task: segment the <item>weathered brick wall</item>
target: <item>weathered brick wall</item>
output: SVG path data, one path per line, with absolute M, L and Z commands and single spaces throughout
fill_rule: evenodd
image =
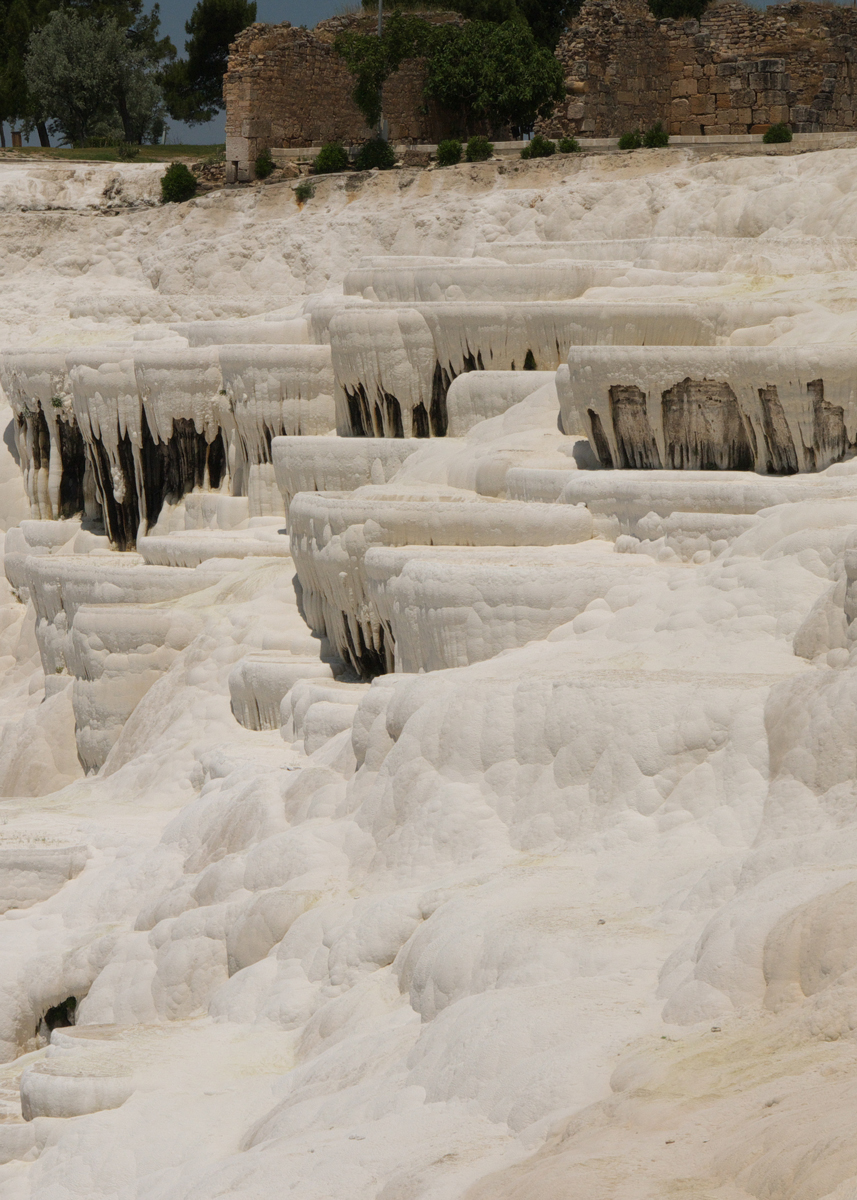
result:
M 373 135 L 351 97 L 356 82 L 332 44 L 338 31 L 355 28 L 370 32 L 376 28 L 375 17 L 336 17 L 321 23 L 312 31 L 285 23 L 278 25 L 255 24 L 242 31 L 230 47 L 229 66 L 225 79 L 227 163 L 240 162 L 246 175 L 246 168 L 264 148 L 316 146 L 338 140 L 347 146 L 364 142 Z M 424 100 L 425 68 L 422 60 L 409 60 L 389 78 L 384 88 L 384 114 L 392 142 L 432 143 L 447 135 L 447 124 L 442 114 Z M 461 20 L 456 15 L 437 13 L 428 18 L 437 21 Z
M 569 97 L 543 129 L 555 136 L 570 132 L 592 136 L 611 136 L 661 119 L 671 134 L 730 134 L 765 131 L 771 123 L 786 121 L 797 132 L 853 130 L 857 124 L 854 67 L 857 56 L 857 10 L 804 0 L 773 6 L 762 12 L 734 0 L 720 0 L 710 6 L 700 21 L 656 21 L 642 0 L 586 0 L 577 21 L 563 37 L 557 52 L 565 68 Z

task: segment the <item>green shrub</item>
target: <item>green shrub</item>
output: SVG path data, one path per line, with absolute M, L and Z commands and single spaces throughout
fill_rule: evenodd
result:
M 461 161 L 463 152 L 461 142 L 456 139 L 448 139 L 438 143 L 437 154 L 437 161 L 440 166 L 445 166 L 456 165 Z
M 624 133 L 619 139 L 618 146 L 619 150 L 633 150 L 641 148 L 643 141 L 642 136 L 638 130 Z
M 643 145 L 648 148 L 660 148 L 669 145 L 669 135 L 663 126 L 662 122 L 659 120 L 643 134 Z
M 385 170 L 394 167 L 396 159 L 395 152 L 389 142 L 381 138 L 376 137 L 365 143 L 361 148 L 355 160 L 355 166 L 361 171 L 376 169 Z
M 557 145 L 558 151 L 563 154 L 575 153 L 580 151 L 580 146 L 578 141 L 574 136 L 568 137 L 568 136 L 560 139 Z
M 140 145 L 123 141 L 117 145 L 117 157 L 119 161 L 128 162 L 132 161 L 137 158 L 140 152 Z
M 314 190 L 312 185 L 308 180 L 303 180 L 293 189 L 296 200 L 301 205 L 314 197 Z
M 536 134 L 527 145 L 521 150 L 521 158 L 533 158 L 548 157 L 554 155 L 557 148 L 554 142 L 540 134 Z
M 783 123 L 777 123 L 770 126 L 763 136 L 763 142 L 767 144 L 787 143 L 792 141 L 793 136 L 791 130 L 787 124 Z
M 314 161 L 313 168 L 313 174 L 337 173 L 344 171 L 348 165 L 348 154 L 344 147 L 338 142 L 331 142 L 322 146 Z
M 264 179 L 270 176 L 276 168 L 269 148 L 265 148 L 257 157 L 255 161 L 255 174 L 257 178 Z
M 466 149 L 466 160 L 469 162 L 481 162 L 486 161 L 491 158 L 494 152 L 494 145 L 490 142 L 488 138 L 482 135 L 477 135 L 469 139 Z
M 176 161 L 168 167 L 161 180 L 162 203 L 181 202 L 187 201 L 195 195 L 197 188 L 197 180 L 185 164 Z

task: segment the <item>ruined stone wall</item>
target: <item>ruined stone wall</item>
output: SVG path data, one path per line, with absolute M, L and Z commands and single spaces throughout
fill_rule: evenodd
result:
M 610 136 L 661 120 L 671 134 L 715 135 L 762 132 L 775 122 L 788 122 L 796 132 L 849 131 L 857 126 L 854 69 L 857 52 L 857 10 L 804 0 L 773 6 L 762 12 L 734 0 L 717 0 L 698 21 L 655 20 L 644 0 L 586 0 L 579 17 L 561 41 L 557 53 L 564 66 L 569 96 L 542 130 L 555 137 L 569 132 L 591 136 Z
M 857 129 L 855 65 L 857 58 L 857 9 L 799 0 L 758 11 L 737 0 L 715 0 L 700 20 L 655 20 L 645 0 L 585 0 L 579 16 L 561 40 L 557 54 L 564 66 L 568 96 L 550 120 L 541 123 L 538 130 L 555 138 L 567 134 L 608 138 L 661 120 L 672 135 L 716 135 L 762 132 L 775 122 L 788 122 L 796 132 L 837 132 Z M 249 26 L 233 43 L 223 89 L 227 107 L 227 164 L 240 163 L 239 177 L 252 175 L 251 165 L 262 148 L 318 146 L 335 139 L 351 146 L 372 136 L 351 97 L 355 81 L 332 46 L 337 32 L 351 28 L 374 30 L 374 17 L 350 16 L 323 21 L 312 32 L 286 24 Z M 413 59 L 388 80 L 384 90 L 384 112 L 391 140 L 397 143 L 435 143 L 452 131 L 443 114 L 424 99 L 424 62 Z M 462 20 L 454 14 L 431 13 L 427 20 Z
M 586 0 L 577 20 L 561 40 L 557 53 L 565 69 L 567 100 L 559 105 L 553 117 L 539 125 L 539 131 L 554 138 L 570 133 L 601 137 L 640 127 L 646 127 L 663 118 L 670 102 L 670 81 L 668 45 L 645 0 Z
M 230 47 L 229 68 L 225 77 L 227 163 L 251 164 L 264 148 L 319 146 L 334 140 L 349 145 L 361 143 L 373 135 L 351 97 L 356 82 L 332 45 L 337 33 L 351 28 L 371 32 L 376 28 L 375 17 L 335 17 L 320 24 L 312 31 L 285 23 L 278 25 L 255 24 L 242 31 Z M 424 99 L 425 69 L 422 60 L 409 60 L 390 78 L 384 88 L 384 116 L 388 123 L 390 139 L 397 143 L 434 143 L 448 133 L 443 115 Z M 461 20 L 456 14 L 433 13 L 428 19 L 436 21 Z

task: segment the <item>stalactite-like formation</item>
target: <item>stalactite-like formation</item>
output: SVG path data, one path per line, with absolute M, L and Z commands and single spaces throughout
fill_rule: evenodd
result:
M 853 456 L 857 447 L 857 356 L 849 346 L 783 348 L 726 346 L 718 347 L 637 347 L 573 348 L 569 355 L 569 371 L 556 374 L 565 427 L 587 429 L 603 467 L 690 470 L 753 470 L 778 474 L 819 471 Z
M 16 423 L 16 441 L 33 517 L 50 520 L 84 514 L 97 518 L 98 514 L 85 449 L 73 407 L 64 351 L 33 351 L 0 354 L 0 381 L 14 411 Z

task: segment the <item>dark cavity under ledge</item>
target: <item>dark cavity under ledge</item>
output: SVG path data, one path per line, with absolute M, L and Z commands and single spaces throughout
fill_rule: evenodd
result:
M 83 438 L 73 417 L 59 416 L 57 422 L 57 448 L 52 448 L 49 427 L 42 409 L 38 407 L 33 411 L 15 416 L 19 431 L 29 448 L 34 470 L 50 472 L 52 451 L 58 453 L 60 458 L 59 512 L 55 515 L 62 518 L 71 518 L 84 513 L 84 484 L 87 462 Z
M 813 429 L 812 445 L 802 444 L 798 455 L 775 385 L 758 389 L 762 418 L 763 446 L 759 446 L 754 428 L 742 413 L 735 394 L 729 384 L 706 380 L 693 380 L 688 377 L 661 394 L 661 412 L 666 461 L 662 461 L 648 411 L 648 396 L 635 385 L 615 385 L 609 389 L 609 414 L 616 452 L 614 456 L 599 413 L 589 408 L 590 440 L 602 467 L 626 469 L 732 470 L 763 471 L 768 474 L 789 475 L 801 470 L 818 471 L 855 455 L 857 443 L 848 440 L 843 409 L 824 399 L 824 382 L 820 379 L 808 383 L 807 390 L 812 399 Z
M 143 520 L 149 528 L 155 524 L 165 503 L 176 503 L 199 486 L 217 490 L 226 474 L 226 450 L 221 431 L 209 444 L 204 433 L 198 433 L 192 420 L 182 418 L 174 419 L 171 437 L 165 442 L 154 442 L 144 410 L 142 417 L 141 478 L 137 479 L 137 470 L 132 444 L 126 433 L 118 442 L 118 468 L 124 492 L 117 495 L 108 452 L 100 439 L 95 439 L 89 447 L 109 538 L 121 550 L 133 549 Z
M 405 438 L 401 403 L 396 395 L 378 389 L 375 400 L 370 401 L 364 384 L 358 383 L 354 389 L 345 388 L 348 411 L 350 436 Z M 447 394 L 455 374 L 436 363 L 433 376 L 432 391 L 428 411 L 422 401 L 413 407 L 411 413 L 412 436 L 418 438 L 445 437 L 448 429 Z M 479 366 L 465 364 L 465 370 L 482 369 L 480 357 Z

